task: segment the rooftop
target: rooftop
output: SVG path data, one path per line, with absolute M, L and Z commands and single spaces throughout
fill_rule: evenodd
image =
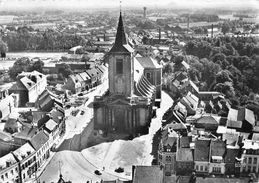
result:
M 136 166 L 135 168 L 133 180 L 133 183 L 162 183 L 163 181 L 163 169 L 162 169 L 158 166 Z

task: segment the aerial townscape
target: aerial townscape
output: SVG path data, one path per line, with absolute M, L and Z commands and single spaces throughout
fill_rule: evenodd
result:
M 154 0 L 131 1 L 95 0 L 16 0 L 8 1 L 0 0 L 0 183 L 259 183 L 259 2 L 255 0 L 233 0 L 205 1 L 199 0 L 187 1 L 167 0 L 161 4 Z

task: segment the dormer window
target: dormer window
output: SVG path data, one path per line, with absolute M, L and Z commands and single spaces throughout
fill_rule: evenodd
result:
M 116 59 L 116 74 L 123 74 L 123 60 L 121 59 Z

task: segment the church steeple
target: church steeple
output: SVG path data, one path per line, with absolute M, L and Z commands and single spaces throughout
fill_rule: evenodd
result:
M 124 29 L 122 15 L 120 10 L 120 12 L 119 20 L 118 24 L 116 36 L 115 42 L 111 50 L 109 51 L 112 52 L 121 52 L 125 51 L 125 49 L 123 45 L 127 45 L 128 44 L 126 36 Z

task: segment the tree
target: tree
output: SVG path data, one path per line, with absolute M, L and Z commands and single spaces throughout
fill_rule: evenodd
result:
M 28 71 L 34 71 L 35 70 L 42 73 L 43 72 L 44 62 L 43 61 L 39 59 L 40 60 L 38 60 L 31 64 L 29 68 L 28 67 Z
M 232 80 L 230 76 L 231 76 L 231 73 L 227 70 L 223 70 L 221 71 L 218 73 L 217 73 L 216 77 L 216 81 L 217 83 L 232 82 Z
M 6 52 L 8 51 L 8 47 L 6 43 L 2 40 L 0 38 L 0 56 L 3 58 L 7 57 L 6 56 Z
M 62 74 L 64 76 L 62 77 L 68 78 L 69 75 L 73 74 L 73 71 L 72 71 L 70 66 L 68 64 L 64 63 L 63 62 L 58 70 L 58 72 Z
M 30 66 L 31 62 L 29 58 L 27 57 L 23 57 L 21 58 L 16 61 L 15 62 L 13 66 L 13 68 L 12 66 L 9 70 L 9 76 L 14 80 L 16 79 L 17 75 L 24 71 L 28 71 L 28 69 Z
M 182 55 L 179 55 L 175 57 L 174 61 L 176 65 L 182 64 L 181 63 L 184 59 Z
M 221 30 L 223 34 L 225 34 L 230 31 L 230 25 L 228 23 L 224 23 L 222 26 L 222 30 Z

